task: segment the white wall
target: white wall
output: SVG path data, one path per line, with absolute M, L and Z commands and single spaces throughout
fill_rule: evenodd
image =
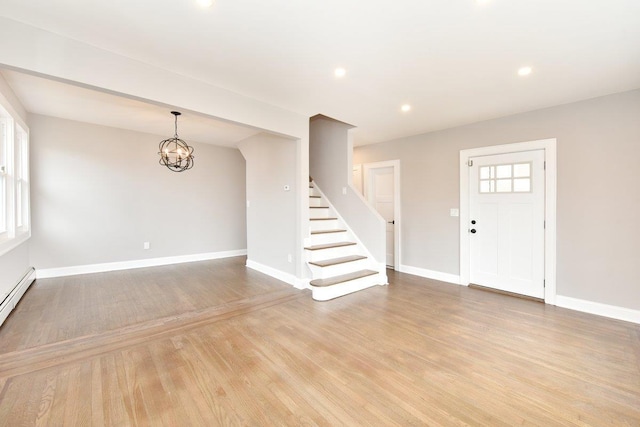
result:
M 9 292 L 10 292 L 29 269 L 29 242 L 27 241 L 5 254 L 0 256 L 0 303 Z M 0 101 L 9 111 L 12 116 L 18 118 L 28 125 L 27 114 L 23 106 L 7 84 L 0 74 Z
M 355 164 L 394 159 L 401 159 L 403 237 L 402 241 L 402 264 L 455 275 L 459 274 L 459 218 L 449 217 L 449 209 L 459 205 L 459 150 L 471 148 L 557 137 L 557 295 L 637 310 L 640 308 L 640 202 L 640 90 L 628 92 L 531 112 L 358 148 L 354 152 Z
M 30 248 L 31 264 L 38 269 L 45 269 L 246 249 L 245 196 L 245 164 L 239 150 L 191 142 L 195 149 L 195 167 L 179 174 L 158 164 L 158 142 L 166 137 L 31 114 L 32 217 L 33 231 Z M 150 250 L 143 250 L 143 242 L 150 242 Z
M 241 141 L 238 146 L 247 163 L 246 174 L 247 226 L 247 244 L 248 256 L 247 265 L 265 272 L 270 272 L 285 281 L 295 284 L 296 268 L 300 246 L 297 240 L 297 198 L 299 187 L 296 176 L 297 141 L 267 134 L 259 134 Z M 290 187 L 287 192 L 284 188 L 285 184 Z
M 207 115 L 293 138 L 299 140 L 296 162 L 296 180 L 299 186 L 296 226 L 296 238 L 299 242 L 297 271 L 299 276 L 303 275 L 306 267 L 302 258 L 304 237 L 308 235 L 308 211 L 304 184 L 308 178 L 308 148 L 309 122 L 308 117 L 256 100 L 210 84 L 156 67 L 74 40 L 19 22 L 0 17 L 0 65 L 60 80 L 178 109 L 184 112 L 191 110 Z

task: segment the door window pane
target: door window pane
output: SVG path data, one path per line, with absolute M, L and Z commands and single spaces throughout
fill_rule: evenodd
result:
M 500 193 L 511 192 L 512 190 L 512 180 L 510 179 L 499 179 L 501 180 L 497 180 L 496 191 Z
M 510 178 L 512 175 L 512 166 L 513 165 L 510 164 L 506 165 L 498 165 L 496 168 L 496 172 L 497 178 Z
M 532 166 L 531 162 L 521 163 L 481 166 L 479 169 L 479 179 L 480 177 L 479 192 L 483 194 L 495 193 L 530 192 L 532 187 L 531 174 L 532 170 Z
M 488 166 L 482 166 L 484 167 L 480 167 L 480 178 L 481 180 L 488 179 L 491 177 L 490 174 L 490 167 Z
M 516 192 L 530 192 L 531 190 L 531 182 L 530 178 L 519 178 L 513 180 L 513 191 Z
M 516 177 L 530 177 L 531 163 L 521 163 L 519 164 L 514 164 L 513 167 L 513 176 Z

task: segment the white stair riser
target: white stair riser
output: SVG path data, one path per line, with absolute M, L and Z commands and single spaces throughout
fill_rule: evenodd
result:
M 351 281 L 325 287 L 318 287 L 310 286 L 312 291 L 312 298 L 317 301 L 325 301 L 345 295 L 377 285 L 385 285 L 384 280 L 377 274 Z
M 321 198 L 311 198 L 310 196 L 309 201 L 309 206 L 328 206 L 328 204 Z
M 350 255 L 361 254 L 357 245 L 348 245 L 350 246 L 345 246 L 328 249 L 314 250 L 306 250 L 306 261 L 318 261 L 348 256 Z
M 330 217 L 330 209 L 328 208 L 324 208 L 322 209 L 311 209 L 309 210 L 309 214 L 310 218 L 323 218 Z
M 314 279 L 323 279 L 367 269 L 370 269 L 376 266 L 367 259 L 360 260 L 351 262 L 343 263 L 325 267 L 321 267 L 309 264 Z
M 333 220 L 310 221 L 310 230 L 311 232 L 319 230 L 340 229 L 341 227 L 339 224 L 338 220 L 333 219 Z
M 350 238 L 349 233 L 345 232 L 340 232 L 337 233 L 312 234 L 309 239 L 311 243 L 310 247 L 311 246 L 323 244 L 334 243 L 345 241 L 351 241 Z

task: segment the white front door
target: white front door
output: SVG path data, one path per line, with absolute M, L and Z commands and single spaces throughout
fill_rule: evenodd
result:
M 544 150 L 521 152 L 477 157 L 471 158 L 472 164 L 469 173 L 469 222 L 468 226 L 470 235 L 470 283 L 538 298 L 544 298 L 544 211 L 545 191 Z
M 386 264 L 390 267 L 394 268 L 395 220 L 394 216 L 395 208 L 394 204 L 395 200 L 394 189 L 394 168 L 391 166 L 387 167 L 374 168 L 370 169 L 370 175 L 368 178 L 370 187 L 367 190 L 368 201 L 384 219 L 386 223 Z

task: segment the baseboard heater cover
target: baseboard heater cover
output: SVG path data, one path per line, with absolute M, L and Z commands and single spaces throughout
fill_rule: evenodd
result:
M 11 312 L 13 310 L 36 277 L 35 269 L 31 266 L 18 283 L 11 291 L 5 299 L 0 304 L 0 325 L 2 325 Z

